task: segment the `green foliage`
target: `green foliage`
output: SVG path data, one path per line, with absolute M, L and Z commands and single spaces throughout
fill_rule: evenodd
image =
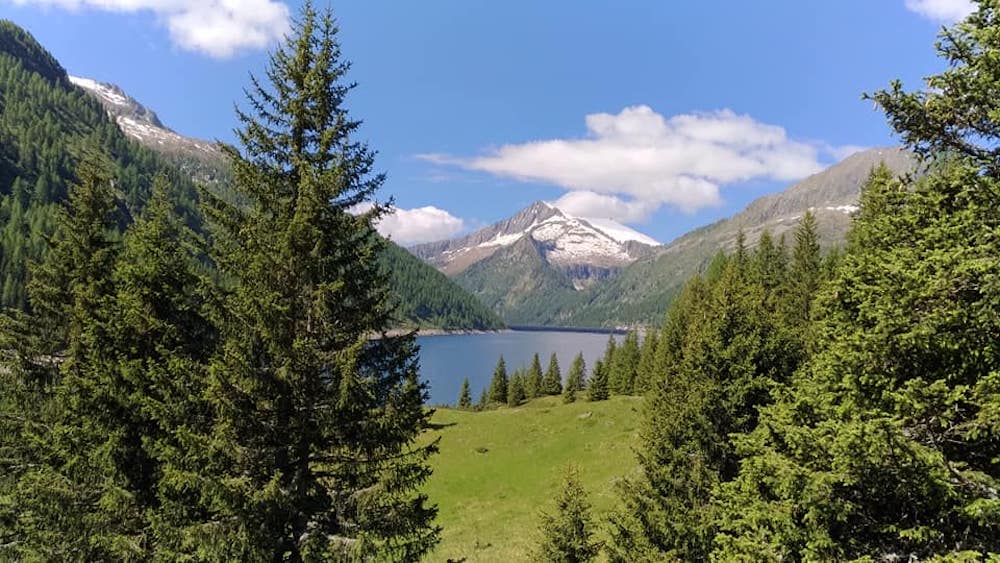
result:
M 561 373 L 556 354 L 554 352 L 550 357 L 548 367 L 542 381 L 542 393 L 549 395 L 559 395 L 562 391 L 562 380 Z
M 587 394 L 588 401 L 603 401 L 608 399 L 610 395 L 607 365 L 603 360 L 597 360 L 594 365 L 590 379 L 587 388 L 588 396 Z
M 795 241 L 788 273 L 788 294 L 785 298 L 785 305 L 790 319 L 797 319 L 802 326 L 809 320 L 811 304 L 818 291 L 822 272 L 822 262 L 816 229 L 816 222 L 813 214 L 807 211 L 803 216 L 798 227 L 795 232 Z
M 874 170 L 862 195 L 861 208 L 832 278 L 813 304 L 814 353 L 776 403 L 761 410 L 759 427 L 734 439 L 744 459 L 737 477 L 717 491 L 718 534 L 713 556 L 721 560 L 763 556 L 775 560 L 849 560 L 853 559 L 968 560 L 995 559 L 1000 553 L 1000 511 L 995 491 L 1000 486 L 998 404 L 1000 361 L 1000 330 L 1000 263 L 995 259 L 1000 245 L 1000 179 L 997 166 L 996 64 L 1000 15 L 994 2 L 981 1 L 968 20 L 942 32 L 939 50 L 950 66 L 928 80 L 929 91 L 906 93 L 899 82 L 871 97 L 887 111 L 890 122 L 909 147 L 931 164 L 924 179 L 895 179 L 886 168 Z
M 509 382 L 506 368 L 506 364 L 502 355 L 498 360 L 494 370 L 488 393 L 488 403 L 492 403 L 501 404 L 506 403 L 507 399 Z
M 725 533 L 719 540 L 720 554 L 751 553 L 763 547 L 778 557 L 841 559 L 892 553 L 922 559 L 968 551 L 982 554 L 1000 551 L 1000 522 L 993 493 L 1000 477 L 995 422 L 1000 347 L 983 336 L 996 333 L 1000 316 L 1000 287 L 990 280 L 1000 279 L 996 260 L 998 183 L 965 164 L 941 167 L 909 190 L 881 169 L 873 175 L 836 277 L 818 301 L 820 348 L 781 401 L 763 412 L 764 424 L 739 442 L 747 458 L 738 479 L 723 490 L 720 501 Z
M 771 402 L 771 391 L 789 378 L 798 358 L 773 304 L 783 293 L 779 285 L 767 289 L 755 273 L 756 265 L 773 259 L 773 248 L 765 247 L 752 254 L 747 250 L 716 260 L 706 277 L 692 279 L 672 308 L 660 336 L 653 363 L 655 367 L 640 430 L 640 476 L 626 481 L 622 487 L 624 506 L 612 517 L 612 542 L 609 552 L 613 561 L 673 559 L 703 560 L 711 553 L 717 524 L 713 512 L 713 493 L 720 484 L 733 479 L 741 462 L 730 435 L 754 429 L 757 423 L 757 408 Z M 641 362 L 634 335 L 613 353 L 615 363 L 628 356 L 633 366 Z
M 443 274 L 392 242 L 386 242 L 380 256 L 380 262 L 387 273 L 396 298 L 396 309 L 400 325 L 456 329 L 494 330 L 504 327 L 502 322 L 495 314 L 485 307 L 474 297 L 457 286 Z
M 543 395 L 543 374 L 538 353 L 534 353 L 532 360 L 525 377 L 525 390 L 528 398 L 535 398 Z
M 469 379 L 464 377 L 461 387 L 458 401 L 457 402 L 457 408 L 465 410 L 468 410 L 472 408 L 472 403 Z
M 633 389 L 633 394 L 643 394 L 649 391 L 652 387 L 652 382 L 657 378 L 657 353 L 659 342 L 659 338 L 656 330 L 650 330 L 643 335 L 642 346 L 639 352 L 639 358 L 636 367 L 636 374 Z
M 614 394 L 629 395 L 633 394 L 639 365 L 640 353 L 637 331 L 629 331 L 621 345 L 616 348 L 608 347 L 612 354 L 607 364 L 610 368 L 609 378 L 611 390 Z
M 70 83 L 64 69 L 26 32 L 9 21 L 0 21 L 0 130 L 0 307 L 13 307 L 26 310 L 28 262 L 41 262 L 48 248 L 46 241 L 54 232 L 61 203 L 65 201 L 71 185 L 79 182 L 76 172 L 88 151 L 109 155 L 117 193 L 122 201 L 114 219 L 114 227 L 120 231 L 138 214 L 148 197 L 153 177 L 159 174 L 169 174 L 171 183 L 179 187 L 175 194 L 189 224 L 196 225 L 195 192 L 190 181 L 181 177 L 162 159 L 128 139 L 108 117 L 100 104 Z
M 995 142 L 1000 136 L 1000 101 L 993 95 L 1000 80 L 1000 70 L 994 62 L 1000 51 L 996 41 L 996 33 L 1000 25 L 1000 9 L 992 0 L 972 0 L 976 9 L 966 20 L 941 31 L 936 47 L 938 54 L 948 65 L 944 71 L 926 78 L 926 90 L 906 92 L 900 80 L 894 80 L 888 89 L 865 95 L 885 111 L 892 127 L 907 147 L 923 158 L 932 160 L 948 153 L 969 159 L 971 165 L 995 175 L 1000 161 L 1000 151 Z
M 574 402 L 577 397 L 577 393 L 583 391 L 586 385 L 586 370 L 585 361 L 581 351 L 574 359 L 568 374 L 563 391 L 563 398 L 565 403 Z
M 581 485 L 577 469 L 571 466 L 567 469 L 562 488 L 556 500 L 556 508 L 554 513 L 542 513 L 539 530 L 540 540 L 534 557 L 536 561 L 559 563 L 575 563 L 595 560 L 601 549 L 602 543 L 593 540 L 593 525 L 590 512 L 591 508 L 586 492 Z
M 521 371 L 517 370 L 511 379 L 508 387 L 507 398 L 507 405 L 510 407 L 515 407 L 519 406 L 524 402 L 526 398 L 524 386 L 524 377 Z
M 13 313 L 5 324 L 4 341 L 19 340 L 27 343 L 14 349 L 19 356 L 4 367 L 3 419 L 9 426 L 0 440 L 4 477 L 0 482 L 0 522 L 4 523 L 3 556 L 13 560 L 81 560 L 139 558 L 142 554 L 119 551 L 143 533 L 136 493 L 143 493 L 142 484 L 129 481 L 123 470 L 137 469 L 130 461 L 114 455 L 128 450 L 126 421 L 120 405 L 128 399 L 128 388 L 102 367 L 111 354 L 108 336 L 108 306 L 113 290 L 111 274 L 119 248 L 112 236 L 115 203 L 106 164 L 93 154 L 80 168 L 80 184 L 74 188 L 66 207 L 60 213 L 57 233 L 46 262 L 38 269 L 29 296 L 40 312 L 33 318 Z M 52 353 L 64 352 L 62 360 L 53 361 Z
M 394 318 L 386 278 L 378 261 L 383 242 L 372 225 L 388 208 L 378 204 L 357 217 L 348 210 L 374 196 L 384 177 L 373 172 L 374 152 L 353 138 L 361 124 L 348 116 L 343 101 L 354 85 L 345 79 L 349 64 L 342 59 L 331 14 L 319 16 L 307 2 L 287 41 L 271 56 L 265 83 L 254 79 L 248 93 L 250 113 L 239 111 L 241 150 L 226 146 L 235 190 L 247 204 L 239 207 L 206 193 L 214 243 L 211 255 L 232 290 L 222 296 L 220 351 L 211 359 L 208 395 L 216 418 L 209 434 L 201 437 L 210 473 L 201 476 L 197 508 L 209 513 L 216 525 L 185 528 L 175 549 L 206 559 L 314 560 L 340 558 L 415 560 L 437 543 L 438 531 L 431 523 L 435 513 L 417 490 L 430 473 L 426 463 L 436 446 L 414 444 L 430 415 L 421 407 L 427 393 L 417 376 L 416 346 L 412 335 L 386 336 Z

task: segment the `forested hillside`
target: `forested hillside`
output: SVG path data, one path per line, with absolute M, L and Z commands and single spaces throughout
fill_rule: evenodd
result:
M 791 254 L 783 254 L 770 241 L 750 254 L 741 243 L 720 265 L 689 281 L 672 307 L 659 338 L 657 377 L 647 399 L 637 452 L 642 470 L 621 487 L 622 506 L 610 521 L 609 558 L 613 561 L 691 560 L 838 561 L 994 561 L 1000 553 L 1000 384 L 1000 179 L 996 146 L 1000 137 L 995 90 L 1000 78 L 996 65 L 1000 7 L 982 0 L 968 20 L 942 32 L 938 50 L 948 63 L 945 71 L 928 79 L 926 91 L 906 91 L 899 82 L 867 96 L 883 109 L 906 147 L 922 160 L 921 175 L 902 175 L 882 165 L 868 174 L 844 251 L 824 268 L 818 258 L 817 237 L 800 226 Z
M 162 127 L 155 115 L 119 90 L 112 91 L 128 103 L 113 107 L 74 85 L 58 62 L 25 31 L 7 20 L 0 23 L 0 213 L 0 307 L 25 308 L 28 264 L 43 261 L 47 246 L 44 240 L 54 233 L 58 204 L 66 199 L 69 187 L 76 179 L 76 169 L 85 151 L 97 151 L 113 160 L 115 184 L 123 203 L 116 215 L 116 230 L 122 230 L 139 214 L 150 196 L 149 187 L 157 174 L 165 174 L 188 225 L 200 230 L 201 220 L 192 176 L 215 194 L 234 202 L 239 196 L 230 187 L 230 172 L 220 150 L 204 151 L 205 142 L 182 137 Z M 456 284 L 390 243 L 381 261 L 389 271 L 398 300 L 401 325 L 453 329 L 496 329 L 503 323 Z M 149 138 L 123 131 L 115 119 L 144 126 Z M 114 86 L 96 85 L 97 93 Z M 156 142 L 169 137 L 169 144 Z
M 347 81 L 331 13 L 319 14 L 307 1 L 291 34 L 271 57 L 267 73 L 247 90 L 249 113 L 238 113 L 241 147 L 226 147 L 237 203 L 203 191 L 205 221 L 201 234 L 186 226 L 172 192 L 177 189 L 164 174 L 123 191 L 116 177 L 123 171 L 96 147 L 81 152 L 70 180 L 59 184 L 65 201 L 52 205 L 56 233 L 26 289 L 28 307 L 0 312 L 0 561 L 416 561 L 437 543 L 436 511 L 419 489 L 431 471 L 427 463 L 437 446 L 416 441 L 430 421 L 414 335 L 392 335 L 397 320 L 393 294 L 378 255 L 385 245 L 374 225 L 390 209 L 378 203 L 362 215 L 350 212 L 359 202 L 373 200 L 385 177 L 376 170 L 374 151 L 353 137 L 359 125 L 342 106 L 353 85 Z M 120 139 L 93 101 L 31 72 L 37 93 L 81 103 L 111 139 Z M 149 194 L 141 211 L 132 211 L 127 198 L 133 193 Z M 59 112 L 61 107 L 39 103 L 40 116 Z M 207 258 L 215 267 L 208 273 L 198 266 Z M 122 226 L 123 208 L 133 220 Z
M 503 322 L 472 295 L 462 290 L 441 273 L 389 240 L 380 258 L 383 266 L 390 276 L 390 281 L 398 300 L 398 313 L 405 326 L 450 329 L 496 330 L 504 326 Z
M 24 307 L 27 262 L 41 260 L 46 250 L 45 238 L 53 233 L 58 203 L 65 200 L 69 186 L 76 180 L 76 169 L 86 151 L 96 150 L 110 158 L 114 165 L 115 187 L 123 204 L 116 214 L 116 224 L 120 228 L 127 224 L 148 199 L 152 178 L 159 173 L 168 174 L 183 209 L 193 210 L 195 197 L 193 185 L 167 165 L 155 153 L 130 141 L 107 116 L 99 104 L 70 83 L 65 71 L 28 33 L 9 21 L 0 21 L 0 227 L 0 306 Z M 188 220 L 195 223 L 194 214 L 188 213 Z

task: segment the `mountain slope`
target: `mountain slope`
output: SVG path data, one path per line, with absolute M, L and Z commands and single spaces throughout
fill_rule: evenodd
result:
M 111 119 L 115 121 L 124 134 L 165 157 L 198 182 L 209 184 L 222 182 L 229 176 L 223 153 L 215 143 L 183 136 L 166 127 L 154 112 L 140 103 L 114 84 L 104 83 L 87 78 L 69 76 L 69 80 L 101 103 Z
M 506 323 L 514 325 L 545 325 L 550 312 L 557 303 L 573 302 L 579 292 L 574 289 L 573 280 L 566 274 L 546 262 L 536 244 L 530 237 L 522 237 L 513 244 L 500 249 L 487 258 L 472 265 L 455 278 L 456 282 L 475 296 L 488 307 L 500 314 Z
M 896 173 L 913 171 L 915 163 L 911 155 L 897 148 L 876 148 L 857 153 L 781 192 L 757 199 L 736 215 L 693 231 L 658 249 L 653 256 L 635 263 L 607 282 L 594 287 L 586 297 L 572 307 L 553 308 L 546 314 L 548 323 L 576 326 L 613 326 L 660 323 L 669 303 L 687 279 L 705 267 L 716 252 L 734 248 L 738 232 L 742 229 L 752 247 L 766 229 L 777 238 L 790 233 L 804 212 L 811 209 L 817 218 L 821 244 L 826 248 L 842 243 L 851 223 L 851 214 L 856 208 L 860 191 L 872 168 L 883 162 Z
M 457 283 L 472 293 L 511 324 L 527 325 L 544 324 L 553 307 L 577 302 L 582 290 L 605 279 L 611 278 L 629 264 L 651 253 L 656 241 L 629 228 L 609 220 L 592 220 L 572 216 L 544 202 L 536 202 L 510 218 L 460 238 L 410 247 L 410 251 L 454 278 Z
M 470 294 L 455 284 L 440 272 L 424 263 L 401 247 L 389 241 L 381 258 L 383 266 L 389 275 L 391 284 L 399 300 L 398 314 L 406 326 L 424 328 L 495 330 L 503 327 L 503 321 Z
M 0 24 L 0 177 L 0 307 L 26 307 L 24 289 L 28 262 L 41 260 L 47 249 L 46 239 L 54 230 L 56 213 L 74 180 L 75 169 L 82 155 L 92 150 L 108 155 L 126 206 L 120 210 L 119 225 L 123 226 L 144 206 L 152 179 L 158 173 L 167 174 L 176 188 L 176 196 L 193 226 L 197 226 L 194 200 L 196 196 L 193 184 L 155 153 L 129 140 L 107 116 L 100 105 L 73 85 L 62 66 L 28 33 L 10 21 L 2 20 Z
M 572 216 L 551 205 L 539 201 L 520 211 L 512 217 L 463 237 L 411 247 L 412 252 L 451 276 L 459 275 L 471 266 L 490 257 L 501 249 L 512 247 L 525 240 L 531 241 L 535 249 L 544 262 L 568 274 L 578 285 L 619 269 L 641 257 L 647 255 L 650 248 L 658 243 L 649 237 L 609 220 L 590 220 Z M 594 275 L 587 275 L 587 268 Z
M 458 329 L 492 330 L 502 328 L 503 322 L 475 298 L 442 274 L 390 241 L 381 259 L 384 268 L 388 271 L 392 287 L 398 298 L 400 322 L 408 327 Z M 68 77 L 69 81 L 85 91 L 103 107 L 108 116 L 115 122 L 122 133 L 166 159 L 199 182 L 210 185 L 212 189 L 224 197 L 236 197 L 228 191 L 228 169 L 221 150 L 213 143 L 183 136 L 166 127 L 152 110 L 148 109 L 117 86 L 79 77 Z

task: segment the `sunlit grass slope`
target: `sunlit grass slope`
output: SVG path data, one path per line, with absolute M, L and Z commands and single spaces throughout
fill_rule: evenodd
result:
M 428 433 L 428 439 L 441 436 L 440 453 L 431 460 L 434 472 L 425 489 L 439 509 L 438 523 L 444 528 L 442 544 L 427 558 L 431 561 L 462 560 L 471 561 L 520 561 L 527 557 L 536 538 L 540 510 L 551 510 L 565 467 L 571 463 L 577 466 L 594 508 L 595 520 L 600 522 L 616 501 L 614 483 L 637 467 L 633 451 L 640 398 L 617 397 L 605 402 L 563 404 L 559 396 L 535 400 L 517 409 L 503 409 L 478 413 L 439 408 L 432 420 L 439 428 Z

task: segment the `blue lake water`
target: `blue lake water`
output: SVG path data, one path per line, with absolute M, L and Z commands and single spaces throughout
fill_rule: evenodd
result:
M 425 336 L 417 338 L 420 348 L 420 372 L 422 378 L 430 384 L 430 405 L 454 404 L 457 400 L 463 378 L 469 377 L 473 401 L 477 401 L 482 390 L 489 385 L 493 370 L 500 355 L 504 357 L 509 374 L 519 368 L 528 368 L 534 353 L 539 353 L 543 371 L 547 370 L 550 354 L 556 353 L 564 379 L 575 356 L 582 351 L 586 362 L 588 377 L 595 360 L 603 355 L 609 334 L 580 332 L 546 331 L 508 331 L 498 333 L 459 335 Z M 622 336 L 616 336 L 617 340 L 621 341 Z

